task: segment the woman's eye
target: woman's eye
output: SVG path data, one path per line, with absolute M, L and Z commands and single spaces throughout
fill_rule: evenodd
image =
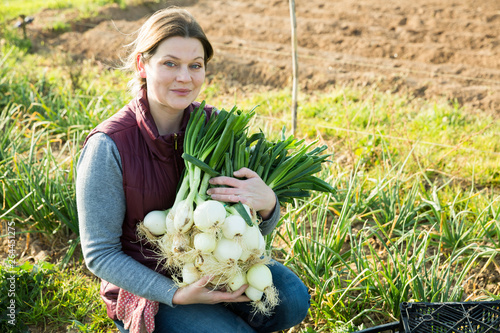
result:
M 192 67 L 190 68 L 197 69 L 201 69 L 203 66 L 200 64 L 194 64 L 190 66 Z
M 165 62 L 165 65 L 168 67 L 174 67 L 175 65 L 175 63 L 170 61 L 166 61 L 168 62 Z

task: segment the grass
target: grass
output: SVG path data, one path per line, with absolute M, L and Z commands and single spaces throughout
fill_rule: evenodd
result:
M 303 278 L 312 295 L 312 306 L 307 320 L 301 328 L 302 332 L 348 332 L 399 319 L 399 302 L 406 301 L 500 300 L 498 255 L 500 250 L 499 141 L 500 121 L 488 115 L 478 115 L 445 101 L 428 101 L 371 89 L 359 90 L 348 87 L 336 87 L 313 95 L 301 95 L 297 136 L 310 141 L 317 138 L 328 145 L 333 157 L 320 176 L 337 189 L 336 194 L 318 194 L 284 207 L 279 226 L 267 239 L 276 256 Z M 26 234 L 38 235 L 47 242 L 63 239 L 67 253 L 61 260 L 51 263 L 26 263 L 11 269 L 5 264 L 0 270 L 3 305 L 8 295 L 8 277 L 16 275 L 16 302 L 21 331 L 30 327 L 49 332 L 64 331 L 102 332 L 114 330 L 98 296 L 98 281 L 85 271 L 78 255 L 78 228 L 74 192 L 75 166 L 84 139 L 90 130 L 129 101 L 126 89 L 127 76 L 117 71 L 101 69 L 91 62 L 74 63 L 67 56 L 31 54 L 27 43 L 6 28 L 0 48 L 0 188 L 0 220 L 15 222 L 18 240 Z M 290 123 L 288 90 L 255 91 L 243 94 L 232 92 L 219 77 L 213 77 L 199 99 L 228 110 L 234 103 L 244 110 L 259 105 L 250 130 L 263 130 L 270 139 Z M 17 16 L 11 1 L 1 5 L 3 15 Z M 10 330 L 3 311 L 0 323 L 2 332 Z M 38 10 L 41 2 L 32 1 L 33 11 Z
M 14 299 L 16 313 L 15 317 L 16 325 L 14 326 L 6 322 L 6 310 L 2 308 L 2 318 L 0 322 L 1 332 L 27 332 L 35 327 L 44 331 L 56 332 L 63 331 L 73 328 L 77 329 L 81 332 L 106 332 L 115 324 L 107 318 L 105 307 L 99 297 L 99 286 L 96 282 L 96 278 L 90 277 L 77 268 L 70 270 L 60 270 L 53 264 L 46 262 L 40 262 L 34 265 L 27 262 L 11 270 L 0 267 L 2 304 Z M 15 296 L 14 298 L 8 298 L 9 290 L 14 290 Z M 11 287 L 11 277 L 15 277 L 14 288 Z
M 446 177 L 470 183 L 471 179 L 483 186 L 500 185 L 500 176 L 496 167 L 500 161 L 498 131 L 500 120 L 490 115 L 477 115 L 443 101 L 425 101 L 413 99 L 409 96 L 393 95 L 375 90 L 354 90 L 347 87 L 338 87 L 327 93 L 310 96 L 303 96 L 298 111 L 299 135 L 311 137 L 319 136 L 350 151 L 356 159 L 361 160 L 363 171 L 370 171 L 384 160 L 395 159 L 404 159 L 411 153 L 412 157 L 407 164 L 407 172 L 414 173 L 424 172 L 426 176 L 434 179 L 445 173 Z M 291 102 L 287 91 L 256 94 L 244 102 L 246 107 L 259 104 L 258 113 L 278 126 L 290 125 L 289 106 Z
M 4 0 L 0 8 L 0 21 L 7 21 L 17 18 L 21 14 L 28 16 L 38 13 L 41 9 L 76 9 L 80 11 L 83 16 L 89 15 L 100 7 L 112 3 L 116 3 L 123 7 L 127 5 L 127 0 L 26 0 L 22 1 L 8 0 Z
M 274 235 L 273 243 L 286 264 L 303 277 L 313 294 L 311 320 L 319 331 L 331 332 L 340 324 L 347 332 L 399 319 L 399 303 L 409 301 L 433 302 L 498 299 L 498 289 L 488 291 L 485 284 L 471 288 L 471 281 L 478 278 L 477 272 L 486 261 L 489 265 L 483 269 L 491 272 L 496 264 L 495 258 L 498 254 L 498 239 L 494 237 L 483 237 L 486 231 L 484 220 L 491 221 L 489 232 L 498 233 L 498 196 L 490 203 L 489 198 L 469 193 L 461 198 L 449 196 L 450 188 L 443 186 L 439 188 L 420 186 L 420 179 L 403 180 L 399 172 L 391 170 L 381 179 L 368 181 L 354 172 L 349 174 L 339 174 L 332 180 L 340 194 L 336 196 L 322 194 L 297 204 L 297 208 L 287 207 L 278 230 Z M 448 231 L 453 226 L 469 232 L 462 232 L 463 237 L 454 237 L 459 234 Z M 464 204 L 457 215 L 457 203 Z M 457 223 L 459 216 L 471 215 Z M 495 206 L 497 210 L 492 210 L 490 204 Z M 438 210 L 439 221 L 435 218 Z

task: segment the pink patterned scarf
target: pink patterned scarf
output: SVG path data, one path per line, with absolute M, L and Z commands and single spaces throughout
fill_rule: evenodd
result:
M 158 311 L 159 307 L 159 302 L 155 301 L 151 301 L 133 294 L 127 291 L 120 289 L 117 301 L 116 313 L 119 320 L 123 321 L 125 329 L 128 329 L 130 333 L 152 333 L 155 328 L 155 324 L 154 317 Z

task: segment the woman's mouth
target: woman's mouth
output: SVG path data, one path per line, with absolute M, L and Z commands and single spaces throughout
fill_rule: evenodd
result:
M 190 94 L 191 90 L 189 89 L 172 89 L 172 92 L 180 96 L 185 96 Z

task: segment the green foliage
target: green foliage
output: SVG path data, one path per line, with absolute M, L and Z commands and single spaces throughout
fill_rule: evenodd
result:
M 16 221 L 22 228 L 24 232 L 43 232 L 48 238 L 78 234 L 78 223 L 75 198 L 75 168 L 82 142 L 90 130 L 122 106 L 127 91 L 121 90 L 107 98 L 106 92 L 118 78 L 113 72 L 99 86 L 95 84 L 95 76 L 89 79 L 81 74 L 78 86 L 72 84 L 64 70 L 67 66 L 68 59 L 59 59 L 62 71 L 39 70 L 36 64 L 41 62 L 40 56 L 28 54 L 16 46 L 7 44 L 3 46 L 0 58 L 0 97 L 0 129 L 3 133 L 0 139 L 0 203 L 0 218 Z M 68 254 L 62 264 L 67 262 L 78 244 L 76 240 L 69 245 Z M 84 73 L 96 75 L 96 70 L 87 64 L 83 66 Z M 105 78 L 107 73 L 100 73 Z M 113 89 L 120 89 L 119 85 Z
M 478 271 L 494 264 L 500 240 L 499 199 L 498 193 L 490 197 L 472 189 L 466 195 L 451 190 L 450 186 L 423 186 L 420 178 L 403 178 L 402 169 L 390 169 L 379 179 L 371 179 L 355 170 L 350 173 L 336 173 L 332 169 L 324 175 L 338 189 L 335 195 L 323 194 L 299 201 L 294 205 L 287 206 L 278 229 L 271 237 L 272 242 L 285 264 L 296 272 L 310 288 L 312 299 L 309 320 L 322 331 L 330 332 L 343 325 L 345 333 L 360 329 L 399 320 L 399 306 L 401 302 L 435 302 L 477 300 L 491 300 L 498 297 L 489 291 L 470 288 L 469 281 L 476 279 Z
M 57 33 L 62 33 L 70 30 L 71 26 L 68 23 L 64 22 L 58 21 L 52 25 L 52 30 Z
M 0 21 L 8 21 L 15 19 L 21 14 L 28 16 L 37 13 L 44 8 L 55 9 L 64 9 L 75 8 L 85 12 L 91 11 L 105 5 L 114 3 L 119 4 L 121 8 L 125 8 L 130 1 L 124 0 L 48 0 L 25 0 L 21 1 L 13 0 L 3 0 L 0 5 Z
M 89 332 L 105 332 L 115 324 L 107 317 L 105 308 L 99 297 L 99 286 L 97 282 L 77 270 L 59 270 L 55 265 L 45 262 L 33 264 L 27 262 L 10 270 L 0 266 L 0 274 L 1 304 L 10 304 L 13 299 L 15 306 L 15 317 L 6 316 L 11 313 L 9 309 L 2 307 L 2 312 L 0 320 L 0 331 L 5 332 L 28 332 L 29 326 L 50 327 L 50 331 L 57 331 L 71 325 L 76 326 Z M 15 325 L 8 322 L 11 318 L 15 318 Z
M 492 115 L 474 113 L 444 101 L 422 101 L 375 90 L 354 90 L 347 87 L 340 87 L 325 93 L 304 94 L 299 102 L 297 136 L 313 139 L 319 136 L 334 146 L 336 150 L 353 159 L 349 166 L 360 164 L 360 169 L 374 175 L 394 165 L 411 154 L 404 171 L 410 175 L 428 172 L 432 172 L 432 180 L 453 178 L 467 181 L 473 178 L 475 183 L 481 186 L 499 185 L 500 175 L 497 167 L 500 163 L 499 144 L 497 134 L 500 129 L 500 120 Z M 272 92 L 263 93 L 243 99 L 239 104 L 244 105 L 250 101 L 249 106 L 259 104 L 257 121 L 264 131 L 276 132 L 283 126 L 290 128 L 289 95 L 288 91 Z

